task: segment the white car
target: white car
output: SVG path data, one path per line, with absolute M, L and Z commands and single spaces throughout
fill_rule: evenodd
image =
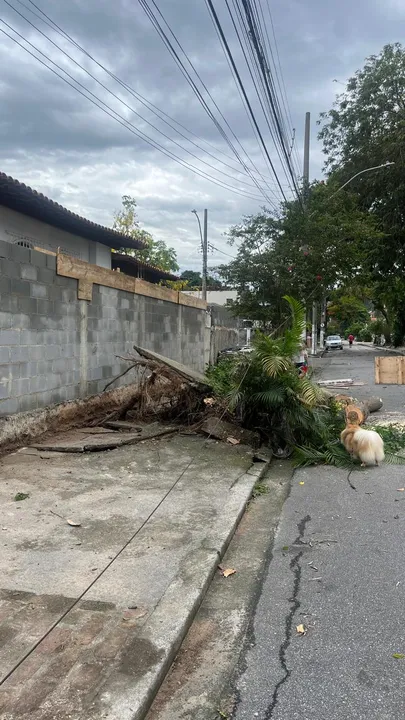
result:
M 326 337 L 325 345 L 326 349 L 338 349 L 342 350 L 343 348 L 343 343 L 342 338 L 338 335 L 330 335 Z

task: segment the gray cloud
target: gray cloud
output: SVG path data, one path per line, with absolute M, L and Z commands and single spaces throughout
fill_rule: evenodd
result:
M 198 227 L 190 209 L 209 207 L 210 239 L 221 250 L 234 254 L 235 250 L 228 247 L 222 233 L 245 214 L 257 211 L 264 201 L 241 197 L 198 176 L 133 135 L 1 34 L 0 39 L 0 169 L 97 222 L 109 224 L 123 194 L 137 197 L 141 224 L 177 249 L 181 266 L 200 267 Z M 131 0 L 76 0 L 56 4 L 50 0 L 35 0 L 41 8 L 90 53 L 132 87 L 202 139 L 189 136 L 205 150 L 194 147 L 159 120 L 81 53 L 15 0 L 9 2 L 143 117 L 143 121 L 71 62 L 4 2 L 0 0 L 0 17 L 92 91 L 102 101 L 160 144 L 163 148 L 236 189 L 257 195 L 258 191 L 241 183 L 250 181 L 187 85 L 138 3 Z M 315 121 L 321 111 L 329 108 L 337 91 L 344 89 L 332 81 L 343 81 L 362 65 L 367 54 L 378 53 L 384 43 L 397 41 L 399 23 L 405 16 L 402 0 L 390 0 L 384 8 L 375 0 L 344 0 L 331 6 L 323 0 L 271 0 L 271 7 L 293 124 L 297 131 L 297 150 L 302 157 L 303 122 L 307 109 L 312 115 L 311 175 L 320 176 L 323 161 Z M 203 1 L 177 0 L 167 3 L 156 0 L 250 158 L 264 174 L 269 175 Z M 287 182 L 267 131 L 223 3 L 215 2 L 283 187 L 288 194 Z M 146 124 L 147 119 L 184 147 L 184 151 Z M 202 159 L 234 177 L 230 179 L 203 164 Z M 226 257 L 216 252 L 209 261 L 211 265 L 225 261 Z M 273 178 L 271 188 L 280 197 Z M 198 156 L 199 160 L 189 157 L 187 150 Z M 28 0 L 22 1 L 37 13 Z M 261 2 L 266 14 L 266 1 Z

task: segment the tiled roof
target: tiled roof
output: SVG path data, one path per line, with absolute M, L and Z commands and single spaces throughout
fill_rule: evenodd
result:
M 134 249 L 141 249 L 145 247 L 144 243 L 107 227 L 100 225 L 78 215 L 67 209 L 26 185 L 3 173 L 0 173 L 0 204 L 22 214 L 36 219 L 62 230 L 118 250 L 124 247 Z
M 115 269 L 119 268 L 127 274 L 142 278 L 150 282 L 158 283 L 161 280 L 166 280 L 175 281 L 180 279 L 175 275 L 149 264 L 145 263 L 130 255 L 116 253 L 112 253 L 111 257 L 112 261 L 112 268 Z

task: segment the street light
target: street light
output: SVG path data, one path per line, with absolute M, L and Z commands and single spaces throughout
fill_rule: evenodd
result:
M 344 188 L 357 177 L 367 172 L 373 171 L 391 166 L 396 163 L 392 161 L 388 161 L 385 163 L 380 165 L 367 168 L 360 171 L 353 176 L 334 192 L 328 199 L 329 200 L 335 196 L 339 192 Z
M 196 216 L 198 222 L 201 241 L 202 252 L 203 256 L 202 281 L 202 299 L 206 301 L 207 297 L 207 260 L 208 252 L 207 229 L 207 209 L 204 210 L 204 233 L 202 232 L 201 223 L 197 212 L 194 208 L 191 212 Z

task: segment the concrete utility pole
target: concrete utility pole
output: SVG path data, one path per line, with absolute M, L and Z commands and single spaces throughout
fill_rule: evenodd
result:
M 196 210 L 194 208 L 191 212 L 196 216 L 198 222 L 201 242 L 201 247 L 203 256 L 202 275 L 202 299 L 206 301 L 207 297 L 207 272 L 208 250 L 208 230 L 207 225 L 208 213 L 207 209 L 204 209 L 204 222 L 203 231 L 202 231 L 200 219 Z
M 307 206 L 309 191 L 309 163 L 310 141 L 310 113 L 307 111 L 305 118 L 304 154 L 303 173 L 304 195 L 304 201 L 305 207 Z M 312 329 L 311 352 L 312 355 L 316 355 L 317 345 L 317 306 L 315 301 L 312 306 Z
M 202 299 L 206 301 L 207 299 L 207 272 L 208 250 L 208 213 L 207 209 L 204 209 L 204 214 L 203 237 L 203 244 L 202 248 L 203 256 L 202 282 Z

